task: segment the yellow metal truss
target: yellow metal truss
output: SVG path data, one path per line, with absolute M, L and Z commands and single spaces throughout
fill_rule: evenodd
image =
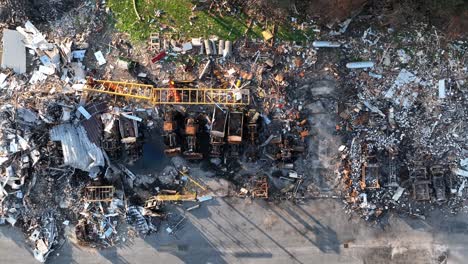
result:
M 159 205 L 163 203 L 161 202 L 180 201 L 196 201 L 197 195 L 196 193 L 180 194 L 176 193 L 178 194 L 160 194 L 152 197 L 145 202 L 145 208 L 153 208 Z
M 151 85 L 135 83 L 103 80 L 92 80 L 87 83 L 84 89 L 85 91 L 102 93 L 136 99 L 146 100 L 156 105 L 163 104 L 203 105 L 211 105 L 215 104 L 233 106 L 250 105 L 250 93 L 248 89 L 228 89 L 206 88 L 157 88 Z
M 115 190 L 116 189 L 112 186 L 89 186 L 85 188 L 85 197 L 87 202 L 108 202 L 112 201 Z
M 162 201 L 195 201 L 197 197 L 197 194 L 195 193 L 190 193 L 188 194 L 160 194 L 154 197 L 155 200 Z

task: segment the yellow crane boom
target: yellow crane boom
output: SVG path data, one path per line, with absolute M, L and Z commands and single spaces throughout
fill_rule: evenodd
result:
M 102 93 L 129 98 L 136 99 L 146 100 L 156 105 L 163 104 L 203 105 L 211 105 L 216 104 L 234 106 L 250 105 L 250 93 L 249 89 L 229 89 L 207 88 L 157 88 L 151 85 L 135 83 L 104 80 L 98 80 L 88 79 L 88 80 L 83 90 L 90 92 Z
M 161 194 L 154 196 L 149 199 L 145 201 L 145 205 L 144 207 L 148 209 L 153 208 L 160 205 L 164 202 L 177 201 L 196 201 L 197 197 L 196 193 L 181 194 L 175 193 L 177 194 Z
M 187 194 L 160 194 L 155 196 L 154 198 L 155 200 L 164 201 L 195 201 L 197 197 L 197 194 L 195 193 L 191 193 Z

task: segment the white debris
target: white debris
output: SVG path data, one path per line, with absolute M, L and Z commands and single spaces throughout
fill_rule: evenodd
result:
M 225 47 L 223 51 L 223 58 L 227 58 L 231 56 L 233 47 L 232 41 L 228 40 L 226 40 L 225 43 Z
M 66 107 L 62 107 L 62 113 L 61 120 L 64 122 L 69 121 L 71 117 L 71 111 L 70 109 Z
M 238 90 L 234 92 L 235 100 L 237 101 L 241 101 L 243 97 L 243 95 L 242 90 Z
M 26 72 L 26 51 L 25 46 L 23 42 L 24 38 L 18 31 L 5 29 L 3 31 L 3 51 L 1 61 L 1 68 L 11 68 L 16 73 L 21 74 Z
M 369 204 L 368 205 L 367 194 L 365 193 L 360 193 L 362 194 L 358 194 L 360 195 L 358 196 L 362 202 L 361 203 L 359 206 L 361 207 L 359 208 L 368 208 Z
M 204 75 L 205 75 L 207 71 L 209 66 L 210 66 L 211 62 L 211 60 L 209 60 L 205 65 L 199 76 L 199 79 L 202 79 Z
M 202 44 L 202 39 L 200 38 L 192 38 L 191 42 L 193 46 L 201 46 Z
M 438 95 L 440 99 L 442 99 L 446 98 L 446 92 L 445 79 L 443 79 L 438 81 Z
M 24 151 L 30 148 L 29 147 L 29 146 L 27 141 L 22 137 L 18 135 L 17 134 L 18 142 L 22 150 Z
M 460 166 L 464 167 L 468 167 L 468 158 L 467 158 L 460 160 Z
M 82 114 L 83 114 L 84 117 L 89 120 L 91 118 L 91 114 L 82 106 L 79 106 L 77 110 Z
M 321 48 L 325 47 L 330 48 L 339 48 L 341 45 L 341 43 L 332 41 L 313 41 L 312 45 L 314 46 L 312 47 Z
M 380 74 L 375 73 L 371 72 L 367 73 L 370 74 L 368 75 L 374 78 L 381 79 L 383 76 Z
M 288 177 L 298 179 L 300 178 L 300 176 L 296 171 L 290 170 L 288 174 Z
M 199 197 L 196 199 L 200 202 L 204 202 L 212 199 L 214 198 L 211 196 L 201 196 L 203 197 Z
M 73 58 L 80 60 L 83 60 L 85 56 L 86 50 L 74 50 L 76 51 L 72 51 L 72 54 Z
M 3 74 L 5 73 L 0 73 L 0 89 L 5 87 L 6 85 L 5 81 L 8 76 L 9 75 Z
M 187 51 L 192 49 L 192 44 L 189 42 L 185 43 L 182 44 L 182 49 L 183 51 Z
M 468 171 L 460 169 L 453 169 L 453 173 L 454 173 L 460 176 L 468 178 Z
M 18 144 L 17 145 L 16 140 L 12 140 L 10 143 L 9 148 L 10 153 L 12 153 L 12 154 L 17 152 L 19 151 Z
M 385 117 L 385 115 L 381 110 L 376 107 L 372 105 L 367 101 L 363 101 L 364 105 L 372 112 L 376 113 L 383 117 Z
M 121 115 L 129 119 L 134 120 L 138 122 L 142 122 L 143 120 L 143 119 L 136 116 L 125 114 L 127 113 L 121 113 Z
M 46 66 L 52 65 L 52 61 L 50 59 L 47 55 L 44 55 L 40 57 L 40 60 L 43 65 Z
M 198 204 L 193 206 L 192 206 L 186 209 L 186 211 L 191 211 L 200 207 L 200 204 Z
M 104 125 L 104 131 L 108 133 L 112 133 L 112 130 L 114 126 L 115 118 L 113 114 L 109 113 L 105 113 L 101 114 L 101 119 Z
M 458 189 L 457 196 L 461 197 L 462 195 L 463 197 L 463 191 L 465 187 L 466 183 L 466 179 L 464 179 Z
M 118 59 L 116 63 L 118 68 L 126 70 L 129 68 L 129 62 L 125 60 L 121 59 Z
M 352 20 L 351 18 L 350 18 L 339 24 L 340 28 L 338 31 L 332 31 L 328 34 L 331 36 L 335 36 L 340 35 L 346 32 L 347 29 Z
M 43 239 L 40 239 L 36 241 L 36 249 L 33 250 L 34 257 L 39 261 L 39 262 L 44 263 L 46 259 L 46 254 L 47 254 L 49 250 Z
M 12 225 L 13 227 L 17 221 L 17 219 L 10 215 L 7 216 L 9 217 L 5 220 Z
M 233 76 L 236 72 L 237 71 L 233 68 L 232 68 L 227 71 L 227 72 L 229 76 Z
M 346 67 L 349 69 L 355 69 L 366 68 L 370 68 L 374 67 L 374 62 L 370 61 L 364 61 L 362 62 L 351 62 L 346 64 Z
M 39 161 L 40 157 L 41 156 L 39 151 L 36 149 L 35 149 L 31 151 L 30 154 L 31 158 L 33 161 L 32 167 L 33 166 Z
M 71 48 L 73 43 L 74 42 L 70 40 L 64 43 L 61 43 L 58 45 L 64 56 L 65 62 L 65 64 L 71 62 L 72 54 Z
M 9 160 L 9 158 L 7 157 L 0 157 L 0 165 L 1 165 L 5 162 Z
M 51 67 L 45 66 L 40 65 L 39 68 L 39 72 L 40 72 L 47 75 L 51 75 L 55 73 L 55 68 Z
M 404 64 L 408 63 L 411 59 L 411 56 L 407 54 L 405 50 L 401 49 L 399 49 L 398 51 L 397 49 L 397 54 L 399 58 L 400 62 L 404 63 Z
M 38 47 L 42 45 L 47 44 L 47 42 L 45 38 L 39 30 L 29 21 L 28 20 L 25 24 L 25 28 L 24 29 L 19 27 L 17 29 L 18 31 L 24 35 L 28 41 L 28 44 L 31 45 L 32 50 L 33 49 L 37 49 Z M 23 31 L 25 34 L 22 33 Z
M 37 241 L 39 239 L 40 231 L 36 229 L 36 231 L 35 229 L 31 235 L 30 235 L 29 239 L 33 242 Z
M 74 89 L 76 91 L 83 91 L 83 89 L 85 85 L 86 84 L 79 83 L 77 84 L 72 85 L 72 89 Z
M 81 82 L 81 83 L 85 82 L 85 72 L 84 67 L 81 62 L 75 62 L 70 64 L 72 70 L 74 74 L 73 79 L 74 82 Z
M 374 32 L 370 26 L 366 31 L 364 31 L 363 35 L 361 38 L 362 41 L 372 46 L 377 44 L 380 38 L 377 33 Z
M 15 172 L 12 166 L 11 165 L 9 166 L 5 169 L 5 173 L 7 177 L 7 178 L 11 178 L 15 176 Z
M 394 201 L 398 201 L 401 196 L 403 193 L 405 189 L 406 188 L 399 187 L 398 188 L 392 197 L 392 198 Z
M 402 69 L 399 73 L 393 84 L 389 90 L 385 93 L 385 97 L 388 98 L 392 98 L 395 94 L 401 87 L 410 83 L 419 81 L 419 78 L 414 75 L 414 74 L 410 72 L 405 69 Z
M 107 63 L 106 62 L 106 61 L 101 51 L 98 51 L 93 54 L 95 55 L 97 62 L 98 60 L 98 64 L 101 66 Z
M 46 75 L 39 71 L 34 71 L 32 76 L 30 80 L 29 81 L 30 84 L 37 84 L 35 83 L 41 82 L 47 79 L 47 75 Z

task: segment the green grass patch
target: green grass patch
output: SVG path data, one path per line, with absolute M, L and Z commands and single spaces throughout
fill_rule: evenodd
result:
M 129 33 L 132 40 L 140 41 L 147 40 L 151 33 L 162 32 L 174 33 L 186 38 L 198 37 L 202 37 L 206 38 L 210 36 L 215 35 L 223 39 L 235 40 L 243 36 L 246 30 L 249 19 L 246 15 L 232 16 L 222 16 L 209 14 L 207 11 L 195 11 L 196 18 L 191 23 L 189 19 L 192 14 L 191 9 L 194 6 L 190 0 L 136 0 L 137 10 L 143 21 L 139 21 L 135 13 L 132 0 L 108 0 L 108 4 L 115 16 L 116 20 L 116 28 L 121 31 Z M 288 25 L 279 25 L 277 36 L 280 39 L 285 40 L 306 41 L 305 33 L 310 36 L 311 32 L 294 30 Z M 261 32 L 263 31 L 261 25 L 255 24 L 249 34 L 249 38 L 262 38 Z M 163 13 L 160 18 L 155 15 L 157 10 L 162 10 Z M 165 27 L 166 29 L 160 30 Z

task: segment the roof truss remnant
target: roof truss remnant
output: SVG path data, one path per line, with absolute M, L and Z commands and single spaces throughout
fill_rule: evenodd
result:
M 112 201 L 114 195 L 115 189 L 113 186 L 89 186 L 85 188 L 85 197 L 87 202 L 108 202 Z

